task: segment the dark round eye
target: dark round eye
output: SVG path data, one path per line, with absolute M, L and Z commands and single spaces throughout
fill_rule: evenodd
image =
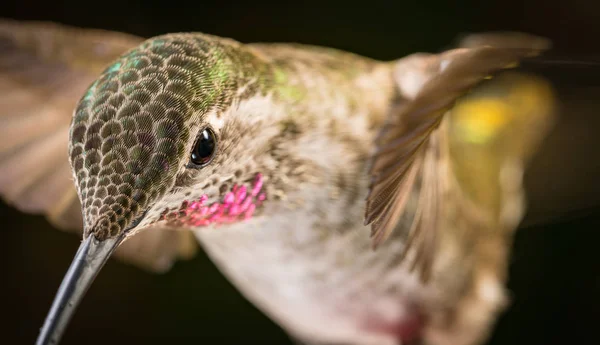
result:
M 214 133 L 210 128 L 205 128 L 200 134 L 193 148 L 191 155 L 191 162 L 197 165 L 202 166 L 208 164 L 211 160 L 214 154 L 216 146 L 216 141 Z

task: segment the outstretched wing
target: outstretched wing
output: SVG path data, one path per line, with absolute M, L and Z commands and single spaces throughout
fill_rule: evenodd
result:
M 395 228 L 404 213 L 409 197 L 415 188 L 419 188 L 418 211 L 413 215 L 412 226 L 408 231 L 408 239 L 404 254 L 413 253 L 414 260 L 412 264 L 420 270 L 423 277 L 427 278 L 435 248 L 436 233 L 440 227 L 440 202 L 449 186 L 444 169 L 448 169 L 448 140 L 446 131 L 439 130 L 440 125 L 458 100 L 484 81 L 502 70 L 514 67 L 524 58 L 536 55 L 549 46 L 547 40 L 527 35 L 509 33 L 469 36 L 462 41 L 464 47 L 437 54 L 414 54 L 396 62 L 396 79 L 400 92 L 405 98 L 390 114 L 385 125 L 376 140 L 377 149 L 374 155 L 370 172 L 371 180 L 365 215 L 365 223 L 371 225 L 374 247 L 383 242 Z
M 67 153 L 68 133 L 72 114 L 76 104 L 87 88 L 99 75 L 105 67 L 120 55 L 143 41 L 140 37 L 110 31 L 74 28 L 48 22 L 23 22 L 0 19 L 0 194 L 7 203 L 26 213 L 45 214 L 51 223 L 58 228 L 80 233 L 82 225 L 81 208 L 72 180 L 72 175 Z M 116 252 L 117 257 L 146 269 L 156 271 L 165 271 L 179 255 L 189 256 L 194 253 L 196 247 L 194 239 L 185 232 L 157 229 L 152 231 L 146 231 L 125 242 Z

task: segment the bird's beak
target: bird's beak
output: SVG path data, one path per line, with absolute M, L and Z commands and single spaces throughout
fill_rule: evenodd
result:
M 117 237 L 100 241 L 92 235 L 88 236 L 81 244 L 60 286 L 36 343 L 37 345 L 58 344 L 62 334 L 75 311 L 80 301 L 95 278 L 110 256 L 122 241 L 125 237 L 125 231 Z

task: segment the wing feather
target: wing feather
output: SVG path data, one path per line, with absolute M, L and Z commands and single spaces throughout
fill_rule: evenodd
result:
M 444 182 L 444 176 L 440 173 L 442 157 L 447 141 L 435 137 L 440 133 L 439 126 L 456 101 L 482 82 L 500 71 L 516 66 L 522 59 L 539 54 L 547 45 L 544 40 L 533 36 L 515 36 L 502 40 L 499 35 L 490 35 L 490 41 L 485 41 L 485 35 L 479 35 L 477 40 L 466 38 L 462 40 L 468 48 L 459 48 L 436 55 L 426 54 L 416 54 L 396 62 L 396 77 L 399 90 L 404 97 L 390 113 L 386 122 L 375 141 L 376 147 L 370 170 L 370 183 L 365 212 L 365 225 L 371 225 L 372 242 L 375 248 L 383 242 L 397 226 L 403 215 L 410 193 L 417 187 L 419 195 L 417 210 L 412 216 L 412 225 L 408 231 L 407 245 L 403 253 L 403 259 L 412 256 L 412 266 L 418 269 L 424 278 L 428 277 L 435 250 Z

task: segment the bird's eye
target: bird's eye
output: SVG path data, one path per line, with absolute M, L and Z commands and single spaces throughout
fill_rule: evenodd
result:
M 204 166 L 210 162 L 214 154 L 216 146 L 216 141 L 214 132 L 209 128 L 205 128 L 200 134 L 195 144 L 191 153 L 191 162 L 199 166 Z

